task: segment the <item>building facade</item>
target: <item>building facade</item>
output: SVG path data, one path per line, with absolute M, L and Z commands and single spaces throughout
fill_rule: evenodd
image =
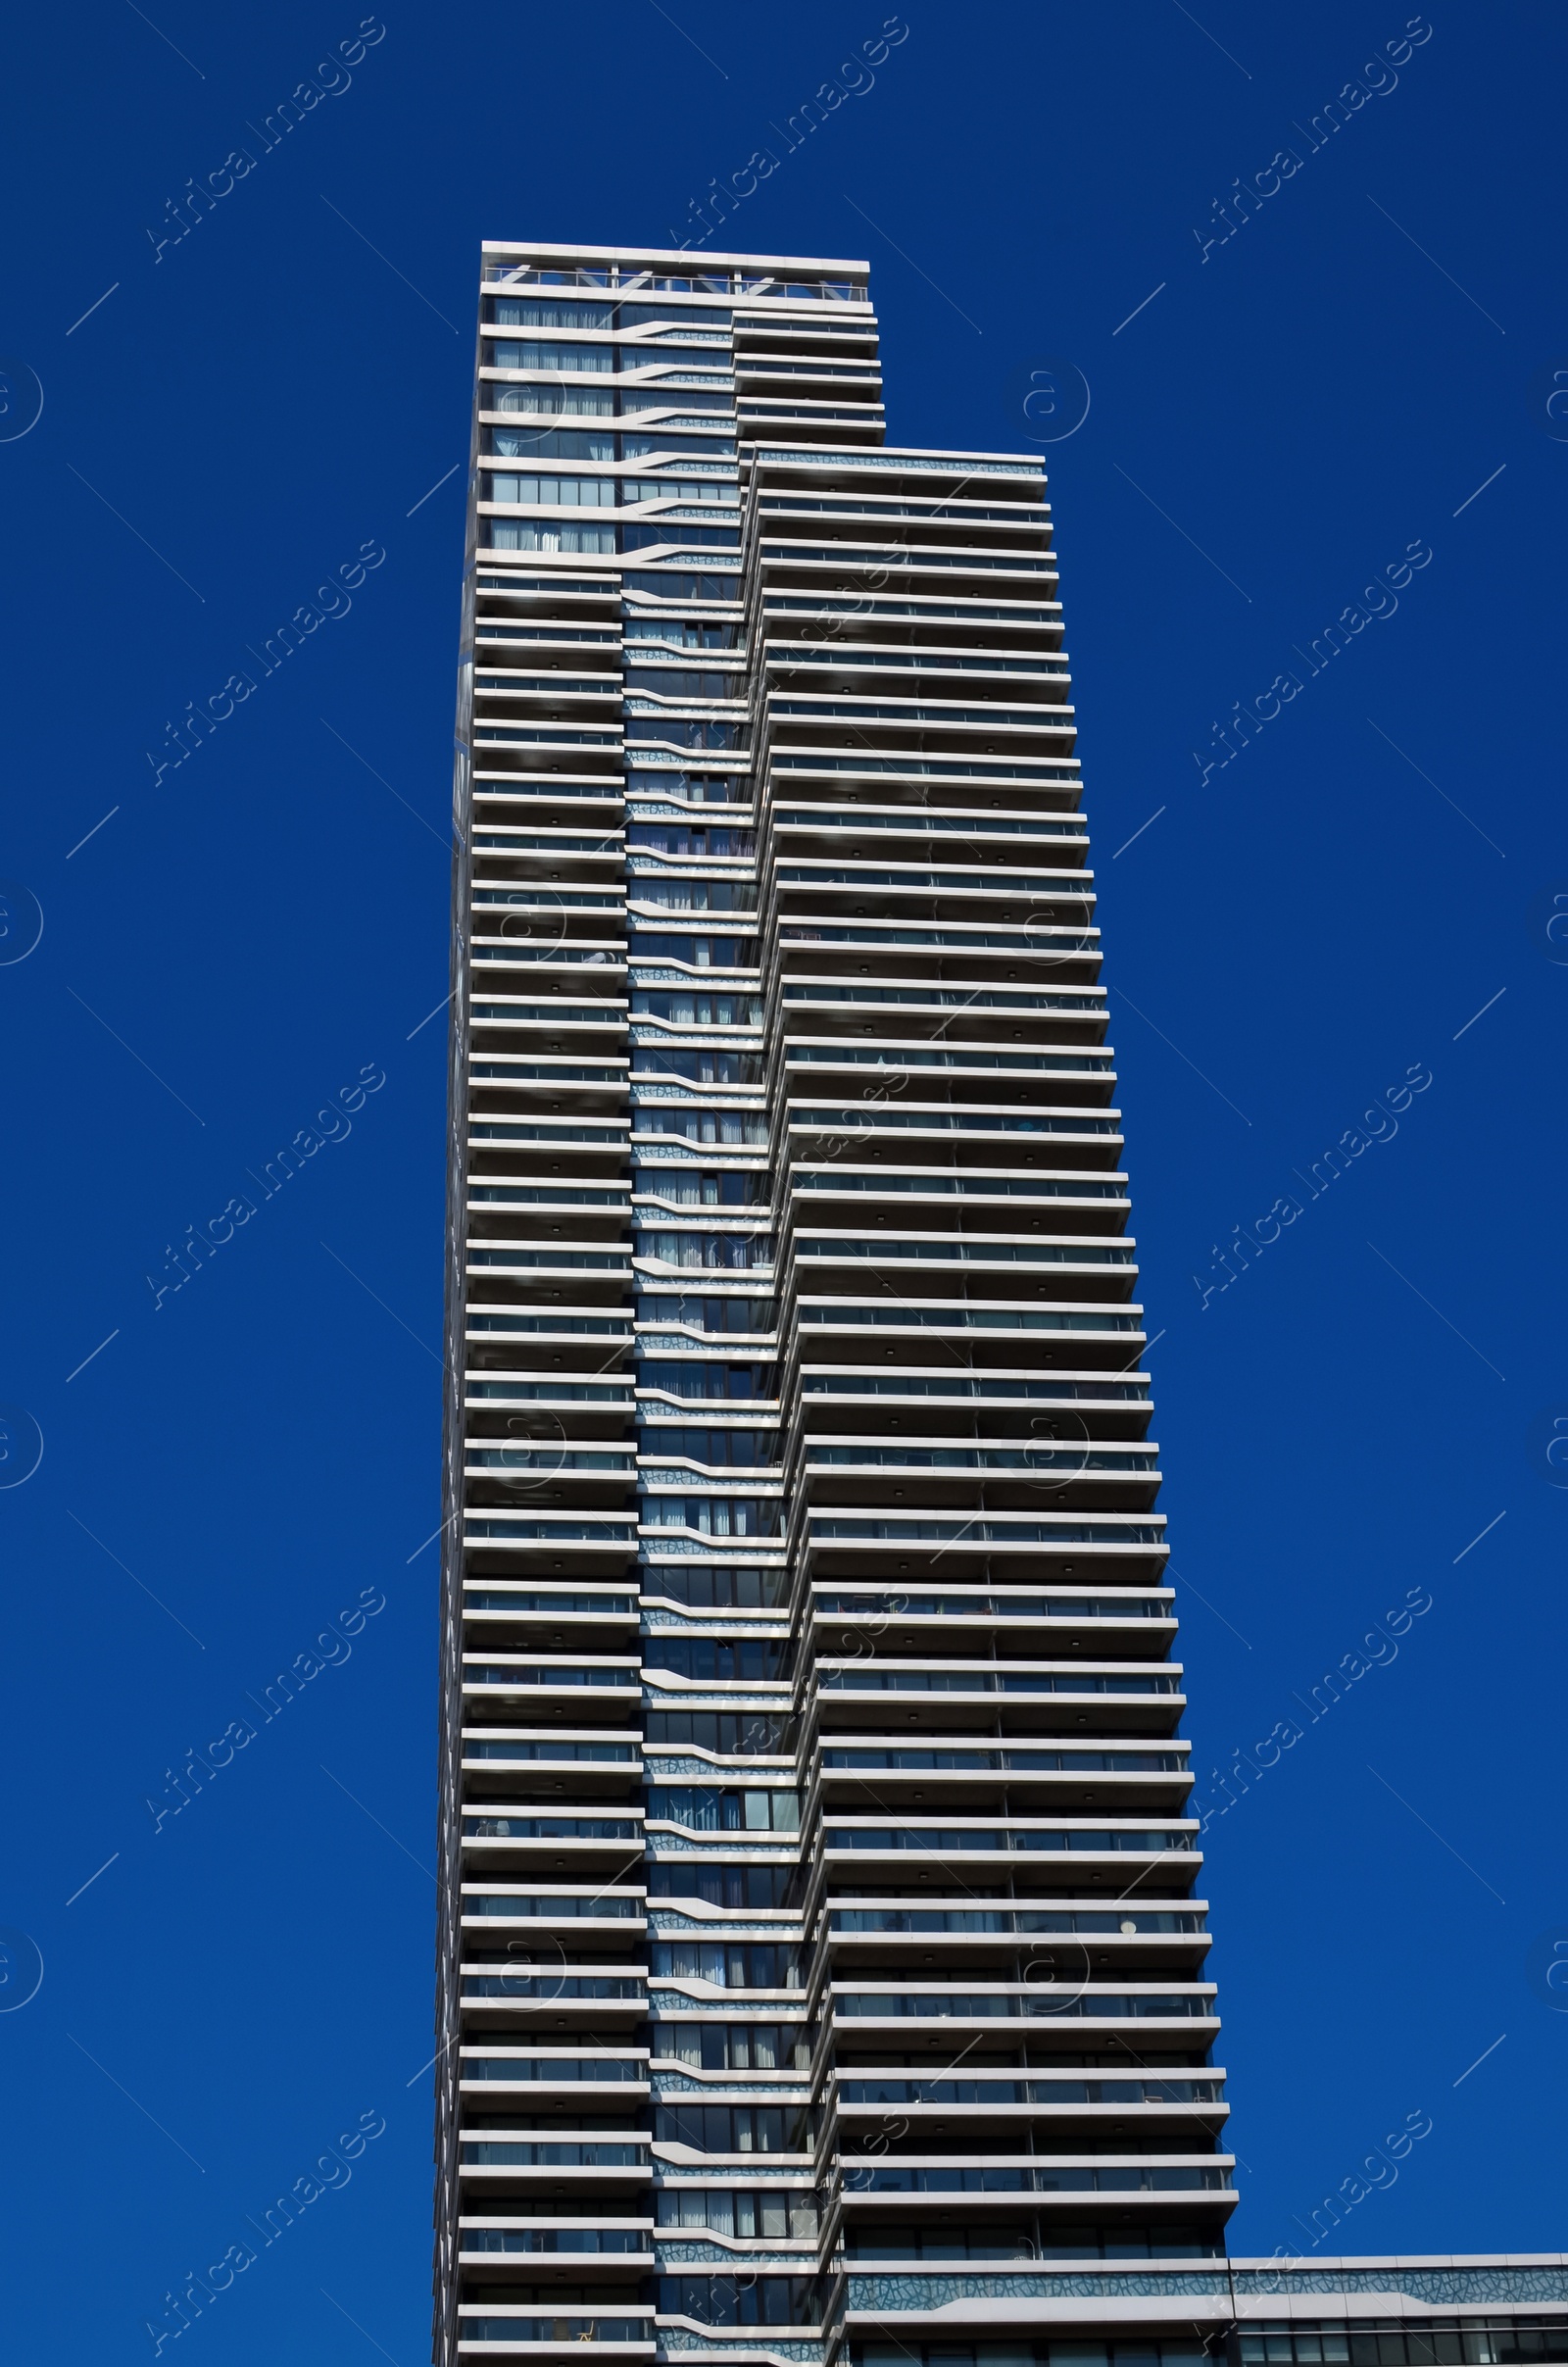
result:
M 887 447 L 866 266 L 847 261 L 485 245 L 457 742 L 437 2163 L 436 2355 L 733 2361 L 744 2367 L 1094 2367 L 1118 2343 L 1128 2364 L 1371 2357 L 1483 2359 L 1563 2356 L 1562 2263 L 1230 2262 L 1224 2226 L 1236 2200 L 1167 1553 L 1050 507 L 1037 457 Z

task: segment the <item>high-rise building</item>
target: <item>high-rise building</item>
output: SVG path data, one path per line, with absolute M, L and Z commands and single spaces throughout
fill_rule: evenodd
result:
M 1166 1545 L 1051 514 L 1038 456 L 888 448 L 864 264 L 504 243 L 484 246 L 456 782 L 436 2355 L 735 2361 L 738 2367 L 1176 2367 L 1227 2348 L 1236 2362 L 1564 2359 L 1563 2263 L 1228 2262 L 1232 2161 Z

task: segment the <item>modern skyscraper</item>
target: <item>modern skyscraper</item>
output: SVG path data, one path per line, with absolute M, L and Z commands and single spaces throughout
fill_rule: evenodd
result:
M 895 2367 L 1095 2367 L 1118 2342 L 1129 2367 L 1178 2367 L 1227 2344 L 1236 2361 L 1564 2358 L 1562 2264 L 1228 2263 L 1233 2189 L 1202 1887 L 1130 1218 L 1050 510 L 1038 457 L 886 447 L 875 323 L 861 263 L 497 243 L 485 247 L 457 743 L 436 2355 L 576 2356 Z

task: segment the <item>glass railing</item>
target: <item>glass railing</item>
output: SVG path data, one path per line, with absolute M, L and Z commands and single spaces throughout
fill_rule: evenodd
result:
M 881 421 L 882 406 L 878 400 L 869 398 L 852 408 L 835 409 L 813 401 L 809 412 L 781 402 L 764 400 L 743 389 L 737 393 L 737 410 L 744 418 L 773 421 L 782 419 L 843 422 Z
M 840 2078 L 837 2095 L 842 2102 L 905 2102 L 921 2103 L 1040 2102 L 1060 2104 L 1138 2103 L 1213 2103 L 1222 2099 L 1223 2081 L 1210 2079 L 1092 2080 L 1050 2078 L 1010 2080 L 973 2079 L 960 2080 L 878 2078 Z
M 881 1749 L 858 1747 L 822 1749 L 819 1762 L 824 1769 L 874 1769 L 915 1772 L 1187 1772 L 1187 1757 L 1172 1751 L 1115 1751 L 995 1750 Z M 1116 1930 L 1122 1928 L 1114 1917 L 1097 1920 L 1092 1916 L 1086 1923 L 1061 1923 L 1061 1929 Z M 1146 1928 L 1198 1929 L 1197 1923 L 1169 1924 L 1163 1921 Z M 1059 1928 L 1048 1921 L 1028 1928 Z
M 1081 787 L 1081 764 L 1075 756 L 1056 762 L 1042 759 L 1014 762 L 988 755 L 983 761 L 969 762 L 934 758 L 916 749 L 898 756 L 876 756 L 864 753 L 850 757 L 833 755 L 818 747 L 808 751 L 799 746 L 794 753 L 776 753 L 771 760 L 774 773 L 886 775 L 915 785 L 931 780 L 944 787 L 956 782 L 990 785 L 995 782 L 1015 781 L 1033 786 L 1050 783 Z
M 1085 1241 L 1066 1244 L 976 1244 L 956 1235 L 938 1241 L 906 1241 L 876 1237 L 797 1239 L 797 1257 L 900 1259 L 955 1262 L 1131 1266 L 1136 1262 L 1130 1249 L 1099 1247 Z M 1142 1464 L 1123 1464 L 1115 1457 L 1105 1467 L 1154 1468 L 1152 1457 Z
M 1066 1180 L 1023 1176 L 976 1175 L 956 1176 L 936 1170 L 903 1174 L 831 1169 L 819 1171 L 798 1170 L 792 1178 L 795 1189 L 833 1192 L 915 1193 L 925 1197 L 961 1195 L 965 1196 L 1120 1200 L 1126 1197 L 1123 1185 L 1075 1176 Z
M 760 353 L 736 352 L 733 366 L 738 376 L 772 378 L 785 375 L 814 379 L 853 378 L 881 383 L 880 363 L 873 357 L 836 362 L 817 359 L 802 360 L 785 360 Z M 769 496 L 770 507 L 777 509 L 807 509 L 818 511 L 832 506 L 819 502 L 782 500 Z
M 618 671 L 593 676 L 577 676 L 561 671 L 543 675 L 532 675 L 516 672 L 500 675 L 476 674 L 474 688 L 478 691 L 531 696 L 538 693 L 563 696 L 593 695 L 618 696 L 622 687 Z
M 475 639 L 495 639 L 561 644 L 573 647 L 586 645 L 618 647 L 622 637 L 619 627 L 607 628 L 587 625 L 563 626 L 532 622 L 509 623 L 484 616 L 475 618 Z
M 1204 1924 L 1201 1914 L 1136 1909 L 1102 1912 L 1091 1910 L 1013 1908 L 834 1908 L 830 1910 L 830 1928 L 836 1933 L 1006 1933 L 1184 1934 L 1200 1932 Z
M 1004 730 L 1045 727 L 1072 729 L 1071 708 L 971 709 L 943 702 L 924 707 L 906 701 L 896 707 L 880 706 L 870 701 L 835 698 L 825 693 L 796 700 L 774 695 L 769 700 L 770 715 L 815 720 L 834 718 L 944 724 L 981 724 Z
M 511 826 L 473 833 L 470 843 L 475 850 L 561 855 L 581 853 L 619 860 L 623 852 L 623 833 L 619 828 L 583 836 L 547 836 L 527 831 L 523 826 Z M 551 1022 L 585 1018 L 601 1024 L 617 1025 L 623 1020 L 623 1006 L 606 1006 L 596 1011 L 564 1008 L 555 1011 L 475 1011 L 474 1015 Z
M 654 2242 L 653 2230 L 583 2227 L 564 2229 L 465 2229 L 460 2238 L 461 2253 L 652 2253 Z
M 607 732 L 593 732 L 549 726 L 535 728 L 504 727 L 475 718 L 473 736 L 475 744 L 492 745 L 507 743 L 588 747 L 612 751 L 620 749 L 620 736 Z M 548 793 L 554 797 L 558 793 L 553 785 Z M 618 783 L 610 793 L 618 794 Z
M 466 1759 L 489 1759 L 513 1761 L 540 1761 L 553 1764 L 581 1761 L 634 1764 L 640 1758 L 640 1746 L 634 1743 L 504 1740 L 480 1739 L 466 1735 L 463 1742 L 463 1754 Z
M 568 2342 L 638 2343 L 654 2349 L 654 2322 L 651 2314 L 645 2318 L 619 2318 L 585 2316 L 528 2317 L 468 2314 L 468 2305 L 460 2305 L 458 2332 L 460 2345 L 472 2342 L 548 2344 Z
M 496 2141 L 464 2142 L 460 2147 L 460 2161 L 465 2165 L 492 2167 L 645 2167 L 649 2159 L 647 2140 L 638 2143 Z
M 971 575 L 982 570 L 1057 577 L 1054 559 L 1016 554 L 992 555 L 972 550 L 892 543 L 876 548 L 880 570 L 896 567 L 917 568 L 923 573 L 937 567 L 951 567 Z M 761 546 L 761 558 L 796 565 L 805 562 L 826 562 L 841 568 L 846 563 L 843 547 L 809 545 L 792 540 Z M 864 566 L 862 554 L 867 545 L 861 544 L 855 564 Z
M 960 1044 L 939 1051 L 916 1045 L 804 1044 L 786 1040 L 785 1060 L 791 1066 L 810 1063 L 831 1066 L 866 1065 L 906 1072 L 921 1069 L 943 1069 L 1102 1074 L 1111 1071 L 1114 1063 L 1102 1055 L 1070 1053 L 1051 1046 L 1032 1053 L 998 1052 L 986 1047 Z M 1087 1122 L 1076 1120 L 1077 1129 L 1108 1133 L 1116 1131 L 1110 1121 Z M 1122 1261 L 1130 1261 L 1130 1253 L 1122 1252 Z M 1100 1251 L 1102 1260 L 1111 1253 Z
M 933 1110 L 929 1106 L 908 1110 L 890 1110 L 884 1103 L 874 1103 L 868 1108 L 816 1110 L 789 1102 L 784 1113 L 789 1125 L 817 1133 L 841 1129 L 849 1134 L 863 1134 L 871 1129 L 896 1129 L 912 1134 L 1061 1134 L 1071 1141 L 1082 1141 L 1088 1136 L 1109 1136 L 1110 1141 L 1121 1141 L 1121 1128 L 1105 1119 L 1058 1119 L 1054 1117 L 1012 1117 L 1000 1108 L 967 1114 L 961 1110 Z
M 825 647 L 819 644 L 768 644 L 765 663 L 784 673 L 809 666 L 821 666 L 844 672 L 872 667 L 896 667 L 911 674 L 923 675 L 969 672 L 1022 675 L 1058 682 L 1071 679 L 1070 666 L 1053 660 L 930 651 L 918 647 L 897 652 L 871 650 L 847 642 Z
M 780 1000 L 786 1005 L 876 1005 L 901 1006 L 922 1011 L 937 1009 L 965 1009 L 1005 1011 L 1010 1013 L 1059 1011 L 1092 1016 L 1103 1011 L 1104 1004 L 1094 992 L 1033 993 L 1005 990 L 943 988 L 937 985 L 858 986 L 836 980 L 831 984 L 783 983 Z
M 931 2169 L 887 2165 L 871 2168 L 846 2165 L 843 2182 L 847 2193 L 1164 2192 L 1229 2191 L 1229 2174 L 1225 2169 L 1134 2167 L 1121 2168 Z M 923 2256 L 906 2248 L 880 2252 L 865 2247 L 875 2242 L 869 2237 L 855 2247 L 854 2256 L 899 2258 Z
M 1060 625 L 1060 604 L 1035 608 L 1013 603 L 1005 607 L 984 607 L 967 603 L 960 607 L 931 600 L 904 601 L 872 595 L 844 600 L 825 593 L 791 597 L 768 593 L 763 600 L 763 618 L 807 613 L 813 616 L 848 615 L 874 624 L 887 617 L 907 617 L 930 621 L 947 618 L 964 622 L 993 621 L 1022 625 L 1040 624 Z M 856 466 L 863 465 L 858 456 Z
M 819 1691 L 873 1692 L 952 1692 L 981 1694 L 1177 1694 L 1178 1680 L 1169 1674 L 1114 1676 L 1065 1672 L 1061 1674 L 994 1673 L 981 1669 L 875 1669 L 867 1667 L 837 1668 L 819 1667 L 816 1678 Z
M 465 1510 L 466 1533 L 474 1538 L 493 1538 L 510 1542 L 576 1543 L 600 1546 L 629 1542 L 635 1532 L 624 1527 L 589 1521 L 536 1520 L 523 1510 L 494 1504 Z M 537 1671 L 520 1679 L 522 1683 L 594 1682 L 601 1680 L 554 1679 Z M 521 1484 L 502 1480 L 498 1486 Z M 501 1681 L 493 1679 L 475 1679 L 479 1682 Z
M 621 298 L 685 293 L 782 300 L 820 300 L 870 306 L 866 288 L 843 282 L 788 282 L 769 276 L 737 272 L 671 277 L 615 266 L 596 271 L 585 268 L 550 269 L 492 264 L 482 268 L 485 283 L 523 287 L 615 289 Z
M 540 1187 L 498 1187 L 472 1183 L 467 1194 L 472 1203 L 487 1205 L 561 1207 L 590 1206 L 620 1210 L 629 1207 L 628 1186 L 623 1184 L 605 1189 L 575 1187 L 551 1184 Z M 613 1384 L 581 1384 L 564 1381 L 554 1394 L 578 1394 L 584 1389 L 608 1402 L 613 1395 Z
M 567 1975 L 549 1972 L 534 1974 L 521 1973 L 465 1974 L 461 1982 L 463 1998 L 518 1998 L 531 2002 L 550 2003 L 560 1998 L 623 1998 L 641 2003 L 646 1999 L 645 1982 L 639 1977 Z
M 851 459 L 830 451 L 760 447 L 754 458 L 761 466 L 797 466 L 829 470 L 887 471 L 909 476 L 932 475 L 961 476 L 965 483 L 984 476 L 1031 479 L 1044 488 L 1044 462 L 979 460 L 970 455 L 944 458 L 937 454 L 917 456 L 905 453 L 858 451 Z M 807 604 L 787 601 L 777 604 L 785 609 Z
M 1072 1991 L 1064 1982 L 1061 1994 L 1045 1987 L 1022 1996 L 967 1995 L 922 1995 L 906 1991 L 884 1995 L 834 1996 L 833 2012 L 838 2018 L 912 2019 L 1060 2018 L 1209 2018 L 1215 2012 L 1212 1998 L 1182 1993 L 1160 1996 Z
M 466 1664 L 462 1675 L 465 1686 L 494 1685 L 511 1687 L 559 1686 L 636 1688 L 641 1680 L 636 1669 L 586 1667 L 564 1661 L 555 1665 L 524 1667 L 484 1664 Z M 584 1531 L 591 1538 L 602 1532 Z M 621 1532 L 629 1538 L 631 1531 Z
M 800 1379 L 803 1393 L 842 1396 L 885 1396 L 1045 1401 L 1059 1405 L 1065 1402 L 1122 1401 L 1150 1405 L 1146 1393 L 1150 1376 L 1141 1374 L 1129 1382 L 1074 1379 L 1029 1380 L 1013 1376 L 981 1380 L 926 1374 L 908 1370 L 889 1374 L 844 1369 L 837 1374 L 807 1368 Z
M 586 1917 L 592 1919 L 644 1919 L 645 1905 L 642 1898 L 608 1892 L 592 1897 L 535 1892 L 516 1896 L 496 1894 L 463 1898 L 462 1915 L 508 1919 Z
M 937 946 L 968 952 L 977 948 L 1033 949 L 1036 953 L 1054 953 L 1058 962 L 1080 956 L 1099 961 L 1099 929 L 1065 924 L 1059 927 L 1033 920 L 1010 927 L 981 921 L 953 923 L 949 928 L 924 928 L 892 913 L 858 925 L 827 926 L 810 914 L 803 922 L 780 924 L 778 938 L 790 944 L 853 945 L 885 950 L 896 947 Z
M 484 1450 L 468 1447 L 465 1463 L 469 1471 L 500 1469 L 554 1474 L 563 1470 L 605 1472 L 628 1472 L 635 1466 L 631 1454 L 546 1446 L 534 1450 L 520 1449 Z M 604 1597 L 586 1597 L 572 1601 L 557 1598 L 538 1597 L 521 1599 L 564 1609 L 627 1608 L 625 1603 L 612 1603 Z M 498 1607 L 518 1607 L 518 1599 L 513 1599 L 509 1604 L 498 1603 Z M 631 1271 L 628 1258 L 625 1271 Z
M 845 1518 L 814 1511 L 809 1513 L 811 1542 L 833 1539 L 956 1542 L 966 1538 L 973 1542 L 1052 1545 L 1163 1545 L 1163 1515 L 1155 1515 L 1155 1523 L 1127 1522 L 1119 1526 L 1030 1520 L 1018 1515 L 954 1518 Z
M 1193 1849 L 1195 1838 L 1189 1833 L 1158 1829 L 1136 1831 L 1113 1828 L 1099 1830 L 1056 1830 L 896 1827 L 879 1829 L 825 1828 L 822 1847 L 829 1849 L 867 1849 L 882 1852 L 906 1850 L 945 1854 L 969 1851 L 987 1852 L 1133 1851 L 1141 1853 Z
M 464 1816 L 465 1839 L 507 1840 L 637 1840 L 642 1836 L 641 1822 L 620 1818 Z
M 466 1610 L 531 1611 L 540 1615 L 573 1613 L 612 1616 L 635 1613 L 638 1600 L 634 1595 L 614 1596 L 592 1594 L 541 1594 L 513 1589 L 481 1590 L 466 1581 L 463 1607 Z M 629 1454 L 605 1467 L 634 1469 L 634 1457 Z M 545 1450 L 538 1460 L 547 1472 L 558 1467 Z
M 894 1307 L 810 1302 L 797 1307 L 798 1321 L 803 1325 L 894 1326 L 900 1328 L 977 1329 L 1131 1335 L 1142 1334 L 1141 1318 L 1113 1313 L 1077 1314 L 1022 1307 L 986 1307 L 963 1302 Z
M 852 1598 L 817 1601 L 812 1607 L 817 1617 L 839 1619 L 937 1617 L 949 1622 L 978 1619 L 1060 1619 L 1152 1617 L 1174 1618 L 1172 1605 L 1137 1597 L 1122 1598 L 1060 1597 L 1015 1603 L 984 1598 L 971 1601 L 954 1597 L 939 1603 L 900 1598 L 896 1602 L 855 1603 Z
M 863 1443 L 836 1448 L 814 1443 L 808 1447 L 808 1464 L 811 1469 L 835 1466 L 944 1470 L 950 1469 L 1054 1471 L 1074 1475 L 1089 1469 L 1152 1473 L 1156 1468 L 1154 1455 L 1143 1451 L 1090 1453 L 1073 1447 L 1053 1450 L 987 1448 L 925 1449 L 899 1445 L 882 1448 Z M 952 1607 L 984 1607 L 1000 1612 L 1037 1611 L 1048 1616 L 1053 1605 L 1048 1601 L 1001 1596 L 988 1603 L 955 1599 Z M 946 1610 L 950 1605 L 931 1598 L 930 1610 Z M 917 1605 L 901 1596 L 904 1608 L 924 1607 L 925 1598 Z M 872 1608 L 871 1601 L 857 1599 L 857 1607 Z
M 461 2056 L 460 2080 L 525 2084 L 530 2082 L 611 2084 L 620 2083 L 647 2084 L 648 2063 L 618 2057 L 599 2058 L 523 2058 Z
M 1093 905 L 1096 891 L 1081 871 L 1000 871 L 992 866 L 978 866 L 970 871 L 917 871 L 911 863 L 897 871 L 851 871 L 847 868 L 825 868 L 833 859 L 824 854 L 816 863 L 781 863 L 774 875 L 781 888 L 948 888 L 956 895 L 976 895 L 979 890 L 1017 897 L 1050 897 L 1076 905 Z
M 1017 819 L 984 817 L 961 812 L 901 814 L 880 811 L 868 814 L 857 812 L 803 809 L 773 813 L 775 826 L 840 831 L 880 830 L 904 835 L 930 834 L 958 837 L 987 836 L 1022 836 L 1031 839 L 1066 839 L 1087 842 L 1087 826 L 1070 816 L 1042 815 Z

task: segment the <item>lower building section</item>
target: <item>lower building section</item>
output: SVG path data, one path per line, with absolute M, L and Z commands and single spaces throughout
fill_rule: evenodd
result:
M 1306 2266 L 1256 2259 L 1182 2263 L 1167 2256 L 1136 2261 L 1111 2249 L 1094 2270 L 848 2274 L 830 2299 L 806 2264 L 717 2268 L 730 2233 L 808 2244 L 810 2198 L 783 2180 L 756 2186 L 754 2170 L 724 2189 L 704 2181 L 659 2204 L 662 2274 L 633 2279 L 621 2288 L 508 2283 L 506 2299 L 471 2298 L 460 2308 L 460 2354 L 545 2359 L 591 2344 L 597 2357 L 668 2361 L 674 2367 L 724 2360 L 736 2367 L 1509 2367 L 1568 2361 L 1568 2255 L 1342 2259 Z M 464 2265 L 500 2270 L 499 2252 L 554 2248 L 617 2254 L 616 2266 L 635 2272 L 652 2264 L 653 2217 L 511 2221 L 488 2214 L 464 2228 Z M 733 2304 L 714 2313 L 715 2294 Z
M 849 2275 L 838 2353 L 839 2367 L 1197 2367 L 1220 2359 L 1230 2367 L 1523 2367 L 1524 2362 L 1568 2360 L 1568 2255 L 1328 2258 L 1311 2264 L 1284 2258 L 1183 2262 L 1167 2257 L 1137 2260 L 1108 2250 L 1102 2266 L 1031 2272 Z

